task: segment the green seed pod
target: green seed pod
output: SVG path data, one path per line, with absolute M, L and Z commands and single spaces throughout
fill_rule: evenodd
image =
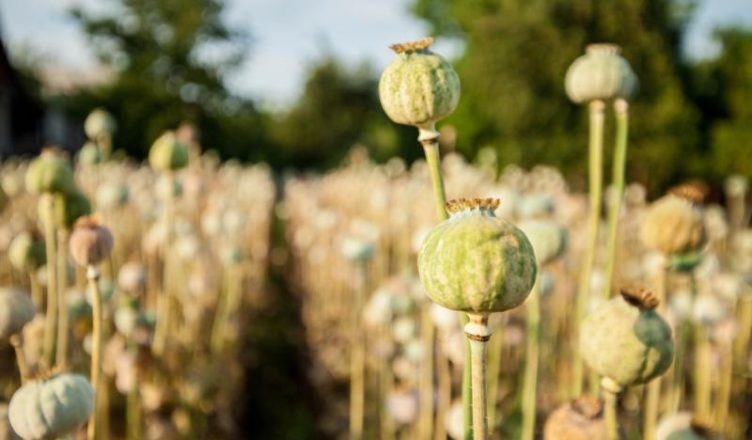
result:
M 596 100 L 608 100 L 617 98 L 628 99 L 636 93 L 638 86 L 637 78 L 628 62 L 620 54 L 620 48 L 612 44 L 592 44 L 587 46 L 586 53 L 575 60 L 566 72 L 565 85 L 566 93 L 572 101 L 579 104 Z
M 53 212 L 55 225 L 68 229 L 71 228 L 80 217 L 91 214 L 91 205 L 88 199 L 80 190 L 75 190 L 68 194 L 59 194 L 55 195 Z
M 183 168 L 188 164 L 189 156 L 186 146 L 179 142 L 173 131 L 167 131 L 153 143 L 149 153 L 149 163 L 155 170 L 164 171 L 174 171 Z
M 580 349 L 584 360 L 593 370 L 621 387 L 645 383 L 664 373 L 672 363 L 674 348 L 671 328 L 655 310 L 659 302 L 652 293 L 642 289 L 622 289 L 621 296 L 602 304 L 584 320 L 581 328 Z
M 540 265 L 543 265 L 555 259 L 562 254 L 566 246 L 567 237 L 567 233 L 566 229 L 553 221 L 543 220 L 527 220 L 519 223 L 518 226 L 525 234 L 533 246 L 534 251 Z
M 603 415 L 603 404 L 593 396 L 582 396 L 557 408 L 547 419 L 544 428 L 544 440 L 583 440 L 604 439 L 608 437 L 606 424 Z
M 537 266 L 532 246 L 523 232 L 508 221 L 495 216 L 494 211 L 499 204 L 498 199 L 472 200 L 460 199 L 446 204 L 451 217 L 433 228 L 424 241 L 418 256 L 418 267 L 421 280 L 430 299 L 436 303 L 450 309 L 480 314 L 504 311 L 520 305 L 528 296 L 536 279 Z
M 102 108 L 97 108 L 90 113 L 85 120 L 84 125 L 84 130 L 89 139 L 94 140 L 106 136 L 111 136 L 115 132 L 117 124 L 115 120 L 111 114 Z
M 18 334 L 27 323 L 33 319 L 36 312 L 36 309 L 28 293 L 18 288 L 0 288 L 0 340 L 4 340 L 13 335 Z
M 643 220 L 640 231 L 640 239 L 646 247 L 658 250 L 665 255 L 687 254 L 699 251 L 704 245 L 706 241 L 706 235 L 702 213 L 698 206 L 689 199 L 673 194 L 668 194 L 655 202 L 649 207 Z
M 26 172 L 25 178 L 25 182 L 27 190 L 33 193 L 70 193 L 75 187 L 73 176 L 73 172 L 68 162 L 62 155 L 55 150 L 51 149 L 45 149 L 40 155 L 31 162 Z
M 394 45 L 390 48 L 397 53 L 397 57 L 382 73 L 379 84 L 379 93 L 382 106 L 388 117 L 396 123 L 415 126 L 421 129 L 433 131 L 435 122 L 451 114 L 459 103 L 460 83 L 458 76 L 450 64 L 442 57 L 428 50 L 433 38 L 426 38 L 418 41 Z
M 15 269 L 25 272 L 32 272 L 45 264 L 46 260 L 46 253 L 44 241 L 40 235 L 36 233 L 24 232 L 14 238 L 9 247 L 8 256 L 11 264 Z
M 12 428 L 24 439 L 47 439 L 61 437 L 74 431 L 88 419 L 94 408 L 94 394 L 93 389 L 88 380 L 81 375 L 63 373 L 48 378 L 32 381 L 25 384 L 13 395 L 9 405 L 9 417 Z
M 77 156 L 79 164 L 88 165 L 93 165 L 101 163 L 104 161 L 104 156 L 101 150 L 95 143 L 90 141 L 85 143 L 79 151 Z

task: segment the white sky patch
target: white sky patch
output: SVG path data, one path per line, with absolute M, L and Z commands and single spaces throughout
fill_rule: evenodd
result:
M 282 108 L 293 102 L 301 92 L 307 71 L 311 64 L 324 55 L 335 55 L 349 65 L 358 65 L 367 60 L 377 69 L 383 68 L 394 56 L 386 46 L 392 43 L 424 37 L 427 30 L 427 25 L 409 14 L 410 0 L 355 1 L 351 0 L 227 0 L 225 16 L 231 27 L 247 31 L 251 38 L 246 61 L 226 81 L 233 92 L 256 99 L 260 105 L 269 108 Z M 118 3 L 112 0 L 0 0 L 0 29 L 12 56 L 24 56 L 14 51 L 26 51 L 28 47 L 41 54 L 45 60 L 81 70 L 91 69 L 97 63 L 85 37 L 75 22 L 66 12 L 70 7 L 81 6 L 98 12 L 110 10 Z M 688 55 L 695 59 L 713 55 L 717 49 L 711 38 L 712 30 L 720 24 L 752 24 L 751 0 L 703 0 L 700 4 L 687 36 L 685 48 Z M 461 54 L 461 45 L 438 41 L 436 49 L 449 57 Z

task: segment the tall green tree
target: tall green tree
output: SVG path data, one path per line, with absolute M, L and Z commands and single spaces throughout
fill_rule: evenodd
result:
M 524 2 L 513 0 L 415 0 L 412 11 L 430 23 L 435 35 L 462 39 L 466 48 L 456 64 L 462 81 L 463 93 L 458 110 L 448 121 L 458 127 L 458 148 L 472 157 L 482 147 L 490 146 L 498 149 L 501 166 L 512 162 L 527 166 L 542 162 L 559 166 L 576 182 L 581 182 L 586 164 L 587 111 L 569 102 L 564 92 L 563 83 L 567 68 L 590 42 L 609 42 L 618 43 L 640 79 L 640 92 L 632 104 L 628 177 L 648 183 L 654 189 L 683 176 L 687 172 L 684 159 L 698 153 L 697 110 L 686 94 L 686 67 L 681 58 L 681 37 L 691 11 L 691 4 L 675 0 L 533 0 Z
M 262 137 L 260 118 L 251 102 L 231 95 L 224 84 L 225 76 L 242 61 L 247 47 L 247 36 L 226 26 L 222 16 L 224 2 L 220 0 L 119 0 L 110 13 L 101 14 L 75 8 L 71 14 L 81 24 L 101 62 L 115 71 L 115 80 L 107 85 L 68 99 L 66 105 L 81 117 L 95 105 L 104 105 L 117 117 L 119 125 L 114 144 L 137 156 L 143 156 L 151 143 L 163 130 L 174 127 L 184 120 L 195 122 L 204 134 L 204 144 L 223 153 L 244 158 L 259 156 L 257 141 Z

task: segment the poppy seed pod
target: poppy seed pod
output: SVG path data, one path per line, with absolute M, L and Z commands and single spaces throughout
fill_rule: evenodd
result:
M 28 322 L 34 318 L 36 309 L 30 297 L 25 291 L 15 288 L 0 288 L 0 340 L 6 339 L 13 335 L 18 334 Z
M 8 407 L 4 404 L 0 404 L 0 440 L 20 440 L 21 438 L 17 436 L 11 427 L 8 418 Z
M 499 204 L 498 199 L 472 200 L 461 199 L 448 202 L 446 207 L 451 217 L 432 229 L 424 241 L 418 257 L 418 266 L 421 280 L 430 299 L 436 303 L 450 309 L 480 314 L 499 312 L 516 307 L 526 299 L 532 288 L 536 277 L 537 267 L 533 248 L 524 233 L 510 222 L 495 216 L 494 211 Z
M 116 131 L 116 121 L 110 113 L 101 108 L 96 108 L 88 115 L 84 122 L 84 131 L 89 139 L 96 139 L 105 136 L 110 136 Z
M 566 246 L 567 232 L 565 228 L 555 222 L 546 220 L 527 220 L 519 223 L 518 226 L 525 234 L 533 246 L 534 252 L 539 264 L 543 265 L 555 259 L 562 254 Z
M 580 343 L 580 351 L 585 361 L 592 369 L 612 382 L 619 387 L 645 383 L 664 373 L 672 363 L 674 350 L 671 328 L 662 317 L 654 311 L 660 301 L 651 293 L 643 289 L 622 289 L 620 296 L 602 304 L 586 317 L 582 324 Z
M 44 241 L 39 234 L 24 232 L 14 238 L 10 245 L 8 252 L 8 257 L 11 264 L 14 268 L 20 271 L 31 272 L 44 265 L 46 261 L 46 253 Z
M 77 160 L 79 164 L 88 165 L 93 165 L 98 164 L 104 161 L 104 156 L 100 148 L 93 142 L 89 141 L 84 144 L 81 148 L 77 154 Z
M 662 419 L 656 430 L 656 440 L 714 440 L 721 438 L 706 423 L 698 419 L 694 419 L 690 413 L 686 412 L 680 412 L 675 414 L 669 415 Z
M 61 437 L 74 431 L 88 419 L 94 408 L 94 394 L 93 389 L 88 380 L 79 374 L 59 374 L 48 378 L 31 381 L 22 386 L 12 397 L 9 406 L 9 417 L 12 428 L 24 439 L 44 439 Z
M 188 164 L 189 156 L 186 146 L 180 142 L 172 131 L 167 131 L 162 135 L 153 143 L 149 152 L 149 163 L 155 170 L 166 171 L 174 171 L 184 167 Z
M 459 103 L 460 83 L 458 76 L 452 67 L 443 57 L 430 51 L 429 47 L 433 41 L 432 37 L 417 41 L 392 45 L 391 49 L 396 52 L 397 57 L 382 73 L 379 83 L 379 93 L 381 104 L 388 117 L 396 123 L 415 126 L 421 129 L 433 131 L 435 122 L 451 114 Z
M 603 404 L 597 398 L 590 396 L 582 396 L 557 408 L 547 419 L 544 428 L 544 440 L 580 440 L 603 439 L 608 438 L 606 424 L 603 415 Z
M 641 240 L 646 247 L 658 250 L 665 255 L 684 255 L 699 251 L 706 242 L 706 236 L 703 218 L 701 210 L 689 199 L 672 194 L 668 194 L 650 205 L 641 224 L 640 235 Z
M 636 93 L 638 86 L 638 80 L 630 65 L 620 54 L 620 49 L 617 45 L 609 44 L 592 44 L 587 46 L 585 54 L 577 58 L 568 69 L 565 80 L 566 93 L 572 101 L 579 104 L 596 100 L 608 100 L 617 98 L 628 99 Z
M 91 205 L 88 199 L 83 193 L 78 190 L 74 190 L 68 194 L 56 194 L 54 200 L 53 214 L 55 223 L 58 227 L 71 228 L 80 217 L 91 214 Z M 41 210 L 40 214 L 43 214 L 44 210 Z
M 64 156 L 55 149 L 45 149 L 41 154 L 30 163 L 25 175 L 25 183 L 27 190 L 33 193 L 69 193 L 75 188 L 73 172 L 68 162 Z
M 109 230 L 105 227 L 100 225 L 98 220 L 92 216 L 89 216 L 80 218 L 76 223 L 70 238 L 70 252 L 75 262 L 79 265 L 84 267 L 98 264 L 110 255 L 114 242 L 113 237 Z

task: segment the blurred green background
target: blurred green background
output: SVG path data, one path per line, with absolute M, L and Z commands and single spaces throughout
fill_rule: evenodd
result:
M 528 1 L 490 0 L 412 0 L 409 12 L 427 23 L 430 34 L 461 48 L 453 60 L 462 80 L 463 94 L 458 111 L 443 123 L 457 129 L 456 149 L 473 161 L 479 150 L 488 147 L 497 150 L 499 168 L 514 162 L 527 167 L 543 162 L 561 168 L 575 188 L 584 189 L 587 111 L 567 101 L 562 84 L 567 67 L 591 42 L 617 42 L 641 80 L 640 91 L 632 107 L 628 177 L 646 184 L 654 194 L 666 186 L 690 178 L 702 178 L 715 185 L 732 172 L 751 175 L 752 102 L 752 27 L 730 26 L 717 29 L 714 36 L 720 47 L 718 54 L 698 60 L 685 56 L 682 47 L 687 27 L 696 12 L 696 2 L 673 0 L 540 0 Z M 274 168 L 321 169 L 337 165 L 355 143 L 367 145 L 374 159 L 381 161 L 396 155 L 412 160 L 420 156 L 414 128 L 394 126 L 381 111 L 377 94 L 378 73 L 371 62 L 355 67 L 328 52 L 310 62 L 302 94 L 286 108 L 267 109 L 231 91 L 225 79 L 253 50 L 252 29 L 242 31 L 228 24 L 220 0 L 116 0 L 118 10 L 108 14 L 70 6 L 69 11 L 103 66 L 114 73 L 106 83 L 63 93 L 41 93 L 40 59 L 27 54 L 13 60 L 28 90 L 41 102 L 79 124 L 93 107 L 104 106 L 119 120 L 114 146 L 142 159 L 152 141 L 165 129 L 174 128 L 182 121 L 192 121 L 200 127 L 205 148 L 215 150 L 224 158 L 269 162 Z M 222 56 L 203 60 L 195 54 L 223 44 Z M 127 11 L 128 23 L 123 25 L 123 11 Z M 81 145 L 65 145 L 72 150 Z

